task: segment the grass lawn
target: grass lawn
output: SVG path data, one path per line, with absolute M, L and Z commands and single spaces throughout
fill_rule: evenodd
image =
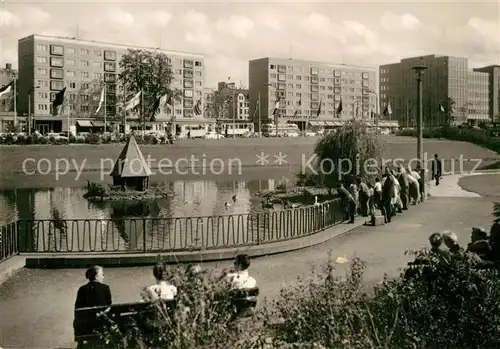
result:
M 500 197 L 500 174 L 485 174 L 483 175 L 469 176 L 459 179 L 459 185 L 464 189 L 468 191 L 473 192 L 485 197 Z

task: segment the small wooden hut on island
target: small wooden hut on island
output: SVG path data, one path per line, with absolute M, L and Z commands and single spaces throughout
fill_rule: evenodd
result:
M 147 163 L 133 135 L 131 135 L 128 140 L 125 146 L 121 152 L 117 160 L 111 173 L 113 180 L 113 186 L 122 186 L 122 189 L 128 188 L 132 188 L 138 191 L 144 191 L 148 189 L 149 183 L 149 177 L 153 174 Z

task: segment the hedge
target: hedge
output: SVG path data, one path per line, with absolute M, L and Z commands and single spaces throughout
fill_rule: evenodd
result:
M 38 134 L 34 134 L 27 136 L 20 134 L 15 136 L 11 134 L 7 134 L 7 135 L 0 137 L 0 145 L 18 145 L 41 144 L 63 145 L 66 144 L 102 144 L 126 142 L 129 137 L 118 134 L 109 134 L 105 135 L 101 134 L 91 134 L 79 135 L 75 136 L 71 134 L 68 139 L 56 139 L 54 136 L 48 137 Z M 140 135 L 135 136 L 137 143 L 142 144 L 166 144 L 167 138 L 163 136 L 159 138 L 154 135 L 148 135 L 144 136 Z
M 482 129 L 465 128 L 443 127 L 436 128 L 423 130 L 423 138 L 441 138 L 456 141 L 460 141 L 469 142 L 488 149 L 500 154 L 500 137 L 495 137 L 491 136 L 488 130 Z M 402 130 L 397 133 L 398 136 L 406 136 L 417 137 L 417 130 L 407 129 L 406 130 Z

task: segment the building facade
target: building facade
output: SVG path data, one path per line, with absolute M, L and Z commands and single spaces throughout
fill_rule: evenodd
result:
M 203 99 L 204 109 L 203 113 L 205 118 L 207 119 L 211 119 L 216 118 L 215 103 L 214 105 L 215 97 L 215 89 L 211 88 L 205 87 L 203 91 Z
M 487 122 L 491 119 L 489 115 L 489 77 L 488 73 L 472 71 L 468 71 L 468 81 L 467 100 L 466 107 L 462 111 L 466 114 L 462 119 L 470 121 Z
M 249 112 L 253 117 L 254 123 L 258 125 L 258 118 L 262 124 L 273 121 L 273 112 L 278 95 L 280 97 L 278 119 L 278 123 L 292 122 L 297 123 L 302 130 L 310 121 L 325 122 L 329 120 L 358 118 L 367 120 L 371 118 L 372 112 L 377 113 L 377 95 L 376 91 L 377 81 L 377 70 L 372 68 L 324 63 L 300 60 L 273 58 L 268 57 L 249 61 Z M 343 112 L 337 113 L 341 100 Z
M 0 132 L 11 132 L 17 130 L 22 132 L 26 132 L 26 117 L 19 113 L 15 116 L 14 105 L 14 88 L 8 93 L 3 95 L 0 99 Z M 0 87 L 3 87 L 11 83 L 14 79 L 17 79 L 17 70 L 12 69 L 12 65 L 8 62 L 5 67 L 0 69 Z M 16 80 L 16 88 L 18 84 Z M 13 125 L 17 123 L 16 127 Z
M 182 98 L 175 102 L 171 115 L 159 115 L 156 121 L 166 121 L 175 117 L 177 123 L 192 119 L 201 122 L 204 114 L 197 116 L 193 114 L 193 107 L 199 99 L 203 100 L 204 76 L 204 56 L 199 54 L 172 51 L 155 48 L 148 48 L 68 38 L 48 36 L 35 34 L 18 40 L 19 86 L 19 111 L 26 113 L 31 110 L 35 127 L 42 132 L 68 130 L 68 122 L 73 125 L 80 118 L 95 119 L 94 111 L 99 101 L 102 85 L 106 84 L 106 114 L 109 120 L 121 120 L 124 116 L 116 106 L 120 101 L 121 89 L 118 78 L 120 70 L 119 63 L 122 56 L 130 49 L 152 50 L 166 54 L 172 66 L 173 76 L 171 88 L 182 91 Z M 52 116 L 51 104 L 57 92 L 66 87 L 69 101 L 60 116 Z
M 497 122 L 500 122 L 500 65 L 492 65 L 488 66 L 474 69 L 474 71 L 487 73 L 488 75 L 489 104 L 488 111 L 490 119 Z
M 481 120 L 485 118 L 484 107 L 489 102 L 484 99 L 484 76 L 471 73 L 468 69 L 468 59 L 463 57 L 427 55 L 427 56 L 407 58 L 403 59 L 398 63 L 383 65 L 379 66 L 379 78 L 380 98 L 383 104 L 390 103 L 394 119 L 398 121 L 400 125 L 408 127 L 415 127 L 417 114 L 417 87 L 416 74 L 412 67 L 418 65 L 423 65 L 428 68 L 424 71 L 422 85 L 423 91 L 422 102 L 424 125 L 429 126 L 435 126 L 447 123 L 450 118 L 456 124 L 461 124 L 470 120 Z M 444 113 L 440 107 L 445 108 Z
M 250 119 L 249 110 L 249 89 L 237 88 L 235 83 L 219 82 L 215 101 L 217 105 L 218 115 L 219 119 L 247 121 Z

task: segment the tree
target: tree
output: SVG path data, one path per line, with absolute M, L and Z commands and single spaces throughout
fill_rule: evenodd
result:
M 323 186 L 331 190 L 335 188 L 340 181 L 350 181 L 355 177 L 359 177 L 366 181 L 371 181 L 379 173 L 380 165 L 378 162 L 381 157 L 383 148 L 382 144 L 376 136 L 367 132 L 367 126 L 360 121 L 354 120 L 347 123 L 335 133 L 329 133 L 317 143 L 315 149 L 316 161 L 314 165 L 314 171 L 308 175 L 316 185 Z
M 172 94 L 174 100 L 180 100 L 180 91 L 171 89 L 171 83 L 173 76 L 171 65 L 167 56 L 163 53 L 144 50 L 129 49 L 119 62 L 120 70 L 118 80 L 124 91 L 125 102 L 129 100 L 139 91 L 143 92 L 142 99 L 144 106 L 138 105 L 141 123 L 147 122 L 154 118 L 155 109 L 157 105 L 156 101 L 162 96 L 166 94 Z
M 455 102 L 453 98 L 449 97 L 448 97 L 446 101 L 444 102 L 443 106 L 445 110 L 444 114 L 444 126 L 451 126 L 454 120 L 453 112 L 454 110 Z

